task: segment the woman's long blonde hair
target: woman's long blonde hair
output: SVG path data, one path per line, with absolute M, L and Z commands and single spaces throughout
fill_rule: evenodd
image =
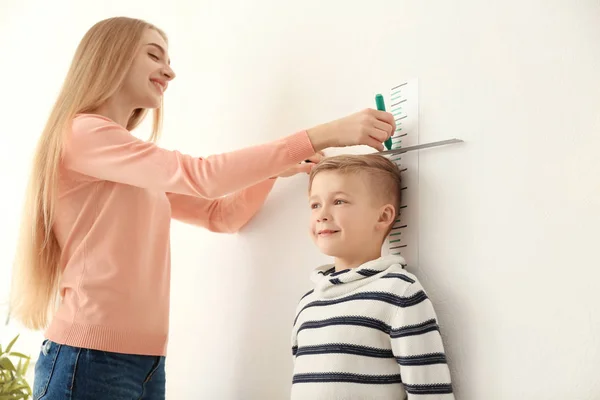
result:
M 37 146 L 26 196 L 20 234 L 13 272 L 9 314 L 30 329 L 41 329 L 47 326 L 57 304 L 61 271 L 61 250 L 52 228 L 54 220 L 58 190 L 60 161 L 65 132 L 71 128 L 72 120 L 78 113 L 92 112 L 104 103 L 117 92 L 130 68 L 138 51 L 142 35 L 146 29 L 154 29 L 167 41 L 166 35 L 156 27 L 142 20 L 124 17 L 115 17 L 98 22 L 86 33 L 79 44 L 61 90 L 50 114 Z M 136 109 L 130 117 L 126 128 L 131 130 L 138 126 L 146 116 L 147 109 Z M 151 140 L 157 140 L 162 121 L 162 106 L 154 111 L 153 130 Z

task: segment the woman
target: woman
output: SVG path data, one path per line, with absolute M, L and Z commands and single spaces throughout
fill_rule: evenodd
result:
M 160 148 L 153 143 L 138 140 L 130 133 L 144 118 L 148 109 L 154 109 L 153 140 L 157 137 L 161 119 L 162 95 L 175 74 L 170 67 L 166 34 L 140 19 L 112 18 L 95 24 L 82 39 L 38 145 L 28 193 L 14 273 L 10 313 L 31 329 L 47 328 L 39 360 L 35 368 L 34 399 L 165 399 L 165 358 L 168 334 L 170 255 L 169 229 L 171 217 L 217 232 L 235 232 L 248 222 L 261 206 L 278 176 L 290 176 L 311 169 L 304 161 L 330 146 L 368 145 L 378 150 L 395 129 L 393 117 L 388 113 L 368 110 L 260 145 L 203 159 Z

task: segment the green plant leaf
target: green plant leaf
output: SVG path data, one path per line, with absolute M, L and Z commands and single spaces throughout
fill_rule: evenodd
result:
M 27 394 L 21 394 L 20 396 L 16 397 L 14 395 L 10 394 L 0 394 L 0 400 L 26 400 L 28 396 Z
M 16 383 L 19 381 L 15 381 L 15 386 L 12 387 L 12 391 L 17 392 L 24 392 L 28 390 L 29 389 L 29 385 L 25 383 Z
M 30 357 L 21 353 L 17 352 L 10 352 L 9 355 L 12 356 L 17 357 L 23 359 L 29 359 Z
M 31 390 L 28 384 L 22 379 L 18 379 L 8 382 L 2 385 L 0 389 L 0 394 L 4 395 L 8 394 L 12 394 L 14 396 L 18 394 L 20 395 L 25 393 L 29 393 Z
M 5 351 L 6 353 L 10 353 L 11 350 L 13 346 L 17 340 L 19 338 L 20 334 L 17 334 L 17 335 L 9 344 Z
M 11 360 L 5 357 L 1 358 L 0 359 L 0 368 L 3 369 L 11 371 L 16 371 L 15 367 Z
M 11 380 L 3 385 L 2 388 L 2 393 L 11 393 L 15 391 L 14 387 L 15 387 L 17 383 L 15 380 Z
M 0 400 L 25 400 L 29 399 L 32 391 L 30 385 L 24 377 L 29 367 L 31 359 L 30 357 L 20 352 L 12 352 L 11 350 L 19 337 L 17 334 L 2 353 L 0 351 Z M 18 364 L 16 368 L 11 356 L 18 360 Z
M 22 365 L 22 370 L 20 371 L 20 375 L 23 376 L 27 373 L 30 363 L 31 359 L 29 357 L 25 362 L 23 366 Z

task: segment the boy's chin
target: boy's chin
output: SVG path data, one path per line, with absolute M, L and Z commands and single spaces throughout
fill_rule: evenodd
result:
M 319 246 L 320 251 L 325 255 L 336 258 L 344 258 L 348 256 L 348 253 L 344 251 L 343 250 L 328 246 Z

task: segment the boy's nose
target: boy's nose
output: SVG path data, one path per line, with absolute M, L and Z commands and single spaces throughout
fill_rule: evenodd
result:
M 327 206 L 322 206 L 324 207 L 321 207 L 317 214 L 317 221 L 320 222 L 327 221 L 330 219 L 329 216 L 329 211 Z

